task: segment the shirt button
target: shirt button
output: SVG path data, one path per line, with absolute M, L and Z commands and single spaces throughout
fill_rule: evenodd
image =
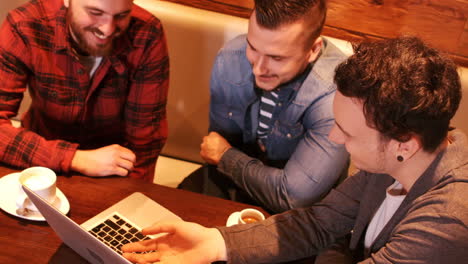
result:
M 83 70 L 81 68 L 77 70 L 77 73 L 81 75 L 82 73 L 83 75 Z
M 232 115 L 232 112 L 229 112 L 228 115 L 230 117 L 232 117 L 233 113 Z
M 289 133 L 286 135 L 288 139 L 292 139 L 290 138 L 292 137 L 290 133 Z
M 282 104 L 281 102 L 277 104 L 279 105 L 277 106 L 280 106 L 281 108 Z

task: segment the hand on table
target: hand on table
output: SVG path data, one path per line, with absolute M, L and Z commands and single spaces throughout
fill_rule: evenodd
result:
M 186 264 L 190 263 L 205 264 L 220 260 L 226 260 L 226 248 L 224 240 L 220 232 L 214 228 L 207 228 L 195 223 L 179 221 L 180 222 L 167 222 L 155 224 L 151 227 L 142 230 L 143 235 L 153 235 L 163 233 L 167 233 L 160 237 L 153 239 L 127 244 L 122 247 L 123 256 L 133 263 L 152 263 L 157 261 L 163 264 L 168 263 L 172 264 L 177 263 Z M 146 251 L 157 251 L 150 253 L 142 254 L 134 252 L 144 252 Z
M 125 176 L 132 170 L 136 159 L 136 155 L 131 150 L 116 144 L 93 150 L 77 150 L 73 158 L 71 166 L 72 170 L 76 171 L 88 176 L 98 177 L 114 175 Z
M 226 139 L 216 132 L 211 132 L 206 136 L 204 137 L 201 146 L 200 156 L 208 163 L 213 165 L 217 165 L 226 151 L 231 148 L 231 146 Z

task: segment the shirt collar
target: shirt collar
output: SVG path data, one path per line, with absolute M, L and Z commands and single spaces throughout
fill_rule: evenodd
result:
M 68 29 L 66 19 L 66 10 L 65 6 L 62 6 L 59 10 L 56 15 L 55 22 L 55 32 L 54 37 L 55 49 L 56 53 L 62 52 L 63 51 L 68 49 L 66 48 L 71 48 L 70 43 L 68 37 L 69 39 Z
M 297 93 L 302 85 L 304 81 L 309 74 L 311 70 L 313 65 L 309 63 L 302 73 L 301 73 L 289 81 L 281 85 L 274 90 L 278 91 L 279 99 L 279 100 L 283 101 L 287 100 L 287 101 L 291 100 L 294 96 L 293 95 Z

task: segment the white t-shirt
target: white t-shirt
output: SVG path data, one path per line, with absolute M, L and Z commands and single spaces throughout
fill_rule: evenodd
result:
M 99 66 L 102 60 L 102 57 L 88 56 L 82 56 L 78 55 L 80 61 L 85 67 L 89 72 L 90 79 L 92 78 L 95 72 Z
M 394 214 L 406 196 L 406 194 L 402 195 L 401 193 L 403 189 L 402 185 L 396 180 L 392 185 L 387 188 L 386 193 L 386 197 L 374 215 L 370 222 L 366 232 L 364 244 L 365 248 L 368 250 L 376 238 L 390 219 Z

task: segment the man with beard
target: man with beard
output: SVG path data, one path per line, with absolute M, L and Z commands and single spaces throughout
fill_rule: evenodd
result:
M 71 171 L 94 177 L 115 175 L 139 178 L 152 182 L 156 160 L 167 138 L 166 106 L 169 71 L 169 64 L 165 37 L 160 21 L 148 12 L 133 4 L 133 0 L 35 0 L 11 11 L 0 29 L 0 130 L 0 161 L 16 167 L 44 166 L 65 174 Z M 31 107 L 22 118 L 22 128 L 14 128 L 9 119 L 17 113 L 27 86 L 32 98 Z
M 327 136 L 333 124 L 332 101 L 336 87 L 333 83 L 334 67 L 346 57 L 339 49 L 320 35 L 326 16 L 326 0 L 255 0 L 255 7 L 249 20 L 248 33 L 232 40 L 221 49 L 214 63 L 211 79 L 210 118 L 210 133 L 203 140 L 200 154 L 208 164 L 217 166 L 204 166 L 183 181 L 179 188 L 251 204 L 258 204 L 272 212 L 280 212 L 293 208 L 308 206 L 322 198 L 338 181 L 340 175 L 346 176 L 346 166 L 348 157 L 344 148 L 329 141 Z

